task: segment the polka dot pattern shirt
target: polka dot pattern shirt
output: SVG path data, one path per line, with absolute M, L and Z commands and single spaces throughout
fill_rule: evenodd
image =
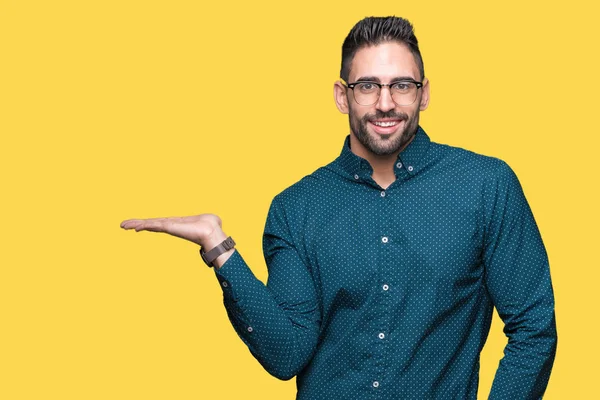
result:
M 545 391 L 555 356 L 557 340 L 553 293 L 547 257 L 538 229 L 515 174 L 503 161 L 433 142 L 420 127 L 412 143 L 399 155 L 395 167 L 396 180 L 384 191 L 371 177 L 372 169 L 367 161 L 351 153 L 347 136 L 340 157 L 278 194 L 271 204 L 263 238 L 264 252 L 269 274 L 267 285 L 256 279 L 237 250 L 216 273 L 223 290 L 225 307 L 236 332 L 267 371 L 282 380 L 297 376 L 298 399 L 477 399 L 479 357 L 489 331 L 494 306 L 504 322 L 508 343 L 497 371 L 489 399 L 540 399 Z

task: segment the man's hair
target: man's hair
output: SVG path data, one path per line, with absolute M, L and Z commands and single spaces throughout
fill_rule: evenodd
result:
M 421 81 L 424 77 L 424 68 L 422 58 L 418 46 L 418 42 L 412 24 L 407 20 L 399 17 L 391 16 L 389 17 L 368 17 L 361 20 L 353 27 L 344 41 L 342 48 L 342 60 L 340 76 L 344 81 L 348 82 L 349 74 L 352 61 L 357 51 L 363 47 L 374 46 L 388 42 L 398 42 L 407 45 L 413 55 L 421 76 Z

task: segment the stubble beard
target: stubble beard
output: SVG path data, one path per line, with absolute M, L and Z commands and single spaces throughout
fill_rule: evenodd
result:
M 419 110 L 411 117 L 404 113 L 400 113 L 393 110 L 384 113 L 378 110 L 375 114 L 365 114 L 362 119 L 354 118 L 351 111 L 349 116 L 350 128 L 360 143 L 369 151 L 378 156 L 385 156 L 393 154 L 402 149 L 413 137 L 417 132 L 419 120 Z M 368 133 L 368 125 L 369 121 L 385 118 L 401 119 L 406 124 L 400 134 L 386 137 Z

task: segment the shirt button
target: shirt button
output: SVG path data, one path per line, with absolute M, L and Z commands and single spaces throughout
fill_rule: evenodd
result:
M 399 161 L 396 165 L 396 167 L 400 169 L 401 167 L 402 169 L 402 163 L 400 162 Z
M 223 287 L 228 287 L 229 285 L 227 281 L 223 281 L 222 284 Z
M 381 193 L 381 197 L 385 197 L 386 196 L 386 192 L 385 191 L 381 191 L 380 195 Z
M 247 329 L 248 332 L 253 332 L 253 329 L 250 325 Z
M 408 171 L 412 172 L 414 168 L 412 167 L 414 166 L 409 166 L 407 167 Z
M 388 237 L 384 237 L 386 236 L 382 237 L 382 242 L 384 243 L 388 243 Z
M 378 388 L 379 387 L 379 383 L 378 381 L 374 381 L 372 384 L 372 385 L 374 388 Z
M 384 284 L 382 287 L 383 290 L 386 291 L 390 288 L 389 287 L 387 284 Z
M 385 338 L 385 334 L 383 333 L 379 333 L 378 335 L 379 339 L 383 339 Z
M 358 180 L 359 178 L 358 174 L 355 174 L 354 177 L 355 180 Z

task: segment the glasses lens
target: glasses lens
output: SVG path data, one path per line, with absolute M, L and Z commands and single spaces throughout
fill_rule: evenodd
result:
M 409 105 L 413 104 L 416 99 L 418 89 L 416 84 L 412 82 L 397 82 L 390 87 L 392 98 L 396 104 L 402 106 Z
M 353 91 L 356 102 L 361 105 L 371 105 L 376 103 L 379 97 L 380 92 L 380 88 L 376 85 L 372 83 L 364 82 L 365 83 L 360 83 L 355 86 Z

